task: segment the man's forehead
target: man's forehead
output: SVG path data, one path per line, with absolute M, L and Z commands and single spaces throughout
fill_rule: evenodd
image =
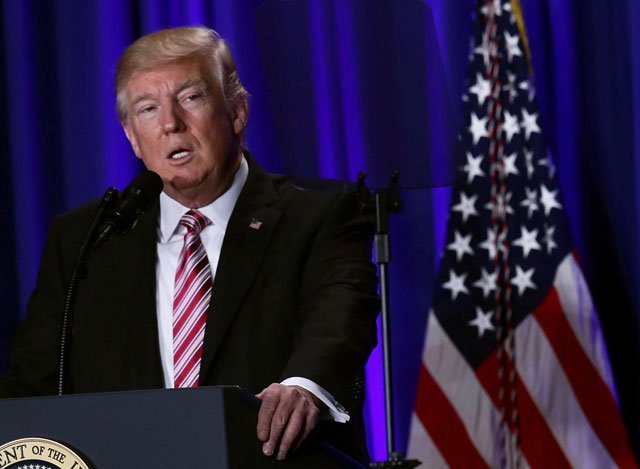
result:
M 193 86 L 204 86 L 208 87 L 212 86 L 212 70 L 200 61 L 193 59 L 189 59 L 159 64 L 137 70 L 132 74 L 125 87 L 125 88 L 130 99 L 134 99 L 143 94 L 155 94 L 161 88 L 167 88 L 172 92 L 178 92 L 186 88 Z

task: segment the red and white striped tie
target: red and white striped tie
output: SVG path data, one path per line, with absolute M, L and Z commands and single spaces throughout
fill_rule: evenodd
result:
M 190 210 L 180 219 L 180 224 L 186 227 L 187 231 L 184 237 L 184 244 L 178 262 L 175 279 L 173 312 L 174 372 L 174 384 L 176 388 L 198 386 L 202 348 L 208 308 L 210 303 L 212 288 L 212 275 L 206 252 L 200 238 L 199 233 L 211 222 L 206 217 L 197 211 Z

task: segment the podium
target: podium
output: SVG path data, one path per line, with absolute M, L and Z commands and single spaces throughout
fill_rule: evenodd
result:
M 257 414 L 260 401 L 235 386 L 218 386 L 188 389 L 154 390 L 9 399 L 0 399 L 0 446 L 17 439 L 35 437 L 58 441 L 84 457 L 97 469 L 126 468 L 174 468 L 197 467 L 228 468 L 346 468 L 363 467 L 326 443 L 309 440 L 283 462 L 263 455 L 256 434 Z

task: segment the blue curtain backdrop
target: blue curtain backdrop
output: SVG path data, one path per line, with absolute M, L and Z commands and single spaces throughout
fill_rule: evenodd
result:
M 150 0 L 3 0 L 0 16 L 0 166 L 3 182 L 0 186 L 0 372 L 6 367 L 8 343 L 19 322 L 34 282 L 48 224 L 54 215 L 102 194 L 108 185 L 123 188 L 139 169 L 115 116 L 112 83 L 117 58 L 125 46 L 140 35 L 165 27 L 200 23 L 217 29 L 231 44 L 244 83 L 252 95 L 248 143 L 255 156 L 268 170 L 352 180 L 360 169 L 378 176 L 394 165 L 401 167 L 408 188 L 402 191 L 404 211 L 392 218 L 391 290 L 395 386 L 396 436 L 401 449 L 406 443 L 433 280 L 443 242 L 449 198 L 446 182 L 453 165 L 453 133 L 460 119 L 474 0 L 210 0 L 206 1 Z M 640 446 L 638 420 L 639 375 L 640 254 L 637 242 L 640 227 L 640 0 L 522 0 L 544 129 L 558 171 L 577 249 L 604 327 L 623 415 L 636 451 Z M 369 442 L 374 458 L 385 458 L 379 350 L 375 352 L 368 368 L 368 398 Z

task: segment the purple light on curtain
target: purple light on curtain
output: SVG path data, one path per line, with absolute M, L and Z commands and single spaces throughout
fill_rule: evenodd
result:
M 100 0 L 98 8 L 98 17 L 101 18 L 98 43 L 100 57 L 98 75 L 100 90 L 101 107 L 100 148 L 102 167 L 101 175 L 104 188 L 108 186 L 115 186 L 122 190 L 142 167 L 132 151 L 117 117 L 114 84 L 114 78 L 119 56 L 133 40 L 131 30 L 125 26 L 131 25 L 130 11 L 127 0 Z
M 142 30 L 140 31 L 141 35 L 150 33 L 159 29 L 165 26 L 162 15 L 163 5 L 156 0 L 140 0 L 140 17 Z
M 424 86 L 426 90 L 428 112 L 426 114 L 425 130 L 429 136 L 429 152 L 430 172 L 429 185 L 434 186 L 443 186 L 452 183 L 452 162 L 457 162 L 456 147 L 457 139 L 455 138 L 456 132 L 453 108 L 461 107 L 459 98 L 450 99 L 451 93 L 451 87 L 447 86 L 448 82 L 444 67 L 440 47 L 425 48 L 425 55 L 424 60 L 426 65 L 425 80 Z M 437 37 L 431 12 L 427 10 L 425 14 L 427 23 L 424 29 L 424 44 L 439 43 Z
M 427 75 L 426 88 L 429 94 L 429 122 L 425 123 L 429 131 L 429 144 L 431 155 L 430 161 L 431 165 L 430 170 L 434 175 L 443 175 L 432 178 L 439 184 L 443 184 L 449 178 L 444 176 L 451 171 L 451 161 L 455 159 L 455 147 L 457 141 L 454 137 L 456 129 L 450 127 L 455 124 L 451 114 L 455 114 L 455 109 L 460 107 L 460 99 L 454 91 L 454 87 L 450 86 L 451 80 L 446 78 L 449 67 L 442 67 L 442 57 L 446 55 L 446 47 L 445 34 L 441 33 L 436 50 L 441 53 L 436 56 L 434 52 L 426 58 L 430 71 Z M 440 254 L 444 246 L 447 229 L 447 224 L 451 191 L 450 187 L 431 189 L 431 195 L 433 234 L 435 261 L 434 272 L 437 271 L 440 261 Z M 438 24 L 449 24 L 441 18 L 437 20 L 444 15 L 444 7 L 440 2 L 432 0 L 431 5 L 435 34 L 438 34 Z M 427 44 L 434 40 L 431 28 L 425 27 L 425 40 Z M 448 90 L 446 94 L 442 93 L 443 89 Z M 442 73 L 439 77 L 435 74 Z
M 206 17 L 205 8 L 202 0 L 192 1 L 194 0 L 184 3 L 185 13 L 185 24 L 189 25 L 204 24 L 206 23 Z
M 444 61 L 451 61 L 452 57 L 450 44 L 451 43 L 447 40 L 451 38 L 450 26 L 452 26 L 451 22 L 447 21 L 447 16 L 448 8 L 451 8 L 452 4 L 451 0 L 425 0 L 429 7 L 434 20 L 434 25 L 435 31 L 438 41 L 438 47 L 443 57 Z M 446 72 L 448 72 L 453 68 L 450 66 L 446 66 L 445 69 L 445 73 L 447 77 L 447 86 L 452 82 L 451 77 Z M 454 5 L 453 8 L 460 8 L 459 5 Z M 448 86 L 449 92 L 452 93 L 453 90 Z M 451 94 L 449 95 L 453 98 L 458 97 Z
M 377 322 L 378 332 L 378 345 L 372 353 L 366 367 L 366 390 L 365 407 L 364 412 L 367 431 L 367 441 L 372 461 L 382 461 L 387 459 L 384 388 L 383 369 L 383 362 L 381 342 L 381 322 L 379 318 Z
M 336 160 L 341 154 L 338 148 L 338 137 L 335 132 L 333 122 L 339 114 L 335 107 L 330 77 L 330 59 L 327 44 L 329 37 L 327 33 L 327 19 L 325 13 L 326 2 L 322 0 L 310 0 L 309 5 L 309 17 L 312 77 L 314 93 L 313 94 L 316 116 L 317 148 L 319 176 L 333 178 L 339 177 L 339 166 Z
M 187 15 L 186 14 L 187 10 L 186 5 L 192 2 L 197 2 L 197 0 L 193 0 L 186 2 L 177 1 L 173 0 L 167 0 L 164 10 L 166 11 L 165 22 L 164 27 L 175 27 L 182 26 L 187 24 Z
M 562 193 L 564 203 L 574 228 L 572 232 L 579 248 L 584 246 L 581 234 L 584 226 L 580 214 L 579 171 L 575 170 L 580 166 L 580 157 L 576 139 L 579 129 L 577 113 L 566 111 L 578 109 L 579 73 L 577 69 L 576 59 L 578 55 L 575 43 L 576 33 L 574 25 L 575 18 L 572 13 L 572 6 L 562 2 L 557 2 L 550 7 L 553 18 L 551 26 L 552 42 L 553 46 L 549 52 L 553 53 L 551 66 L 554 71 L 562 70 L 564 73 L 553 73 L 553 83 L 546 83 L 547 87 L 553 90 L 553 97 L 554 109 L 549 109 L 554 115 L 555 132 L 550 133 L 556 137 L 554 142 L 557 154 L 553 155 L 553 162 L 557 165 L 561 184 L 565 189 Z M 541 120 L 545 134 L 550 125 Z
M 434 244 L 433 248 L 435 254 L 434 259 L 436 260 L 434 268 L 439 268 L 441 254 L 445 245 L 446 231 L 451 194 L 451 190 L 450 186 L 445 188 L 437 188 L 432 190 L 433 227 Z
M 29 14 L 29 6 L 27 2 L 3 2 L 4 17 L 13 19 L 6 23 L 6 37 L 2 39 L 8 65 L 7 72 L 8 102 L 11 115 L 10 124 L 13 186 L 17 188 L 23 188 L 14 198 L 14 210 L 16 222 L 16 230 L 15 234 L 21 306 L 22 312 L 36 275 L 40 254 L 47 228 L 46 212 L 43 198 L 47 195 L 40 192 L 45 185 L 43 169 L 39 161 L 39 153 L 41 134 L 36 111 L 38 98 L 35 83 L 36 76 L 33 62 L 36 54 L 33 42 L 33 32 Z
M 340 72 L 342 107 L 342 122 L 345 130 L 346 156 L 349 162 L 349 179 L 355 181 L 359 172 L 366 168 L 364 133 L 359 90 L 359 79 L 357 67 L 357 54 L 353 27 L 355 19 L 351 10 L 351 3 L 346 1 L 333 1 L 335 18 L 336 34 L 340 41 L 338 64 Z
M 235 27 L 235 15 L 234 0 L 217 0 L 214 4 L 214 23 L 213 28 L 225 38 L 229 44 L 233 45 L 236 41 L 235 39 L 238 32 Z M 242 51 L 235 51 L 236 55 L 240 55 Z M 233 47 L 232 45 L 232 50 L 236 50 Z
M 446 39 L 449 35 L 449 31 L 448 26 L 451 26 L 445 21 L 446 17 L 446 9 L 447 4 L 451 4 L 451 0 L 427 0 L 424 2 L 428 5 L 434 20 L 434 25 L 438 39 L 439 48 L 444 57 L 448 57 L 448 43 Z
M 469 20 L 463 29 L 458 22 L 451 21 L 452 11 L 456 11 L 460 14 L 460 5 L 455 5 L 449 0 L 427 0 L 433 22 L 433 31 L 430 27 L 425 28 L 427 45 L 436 39 L 438 48 L 432 48 L 426 59 L 428 66 L 427 81 L 425 85 L 428 91 L 429 107 L 429 123 L 430 147 L 432 154 L 430 171 L 434 174 L 444 176 L 434 178 L 438 186 L 446 183 L 451 184 L 450 176 L 444 177 L 451 169 L 451 161 L 456 161 L 457 140 L 454 136 L 457 131 L 457 120 L 451 116 L 458 115 L 462 107 L 459 91 L 453 76 L 454 72 L 466 72 L 467 64 L 459 60 L 457 56 L 464 57 L 463 50 L 457 49 L 458 44 L 454 42 L 454 37 L 460 36 L 460 30 L 465 31 L 472 24 L 469 13 L 472 9 L 470 0 L 468 11 L 463 12 L 461 16 Z M 439 187 L 431 190 L 432 210 L 433 248 L 436 272 L 439 266 L 441 253 L 445 244 L 446 232 L 451 193 L 451 187 Z M 449 27 L 455 24 L 457 33 L 453 34 Z M 461 62 L 463 67 L 454 67 Z M 447 90 L 447 94 L 442 93 L 442 89 Z M 465 47 L 469 47 L 465 39 Z M 439 119 L 435 116 L 446 117 Z
M 471 34 L 472 20 L 471 13 L 475 10 L 476 0 L 425 0 L 431 11 L 438 46 L 444 67 L 444 85 L 448 91 L 448 95 L 452 106 L 452 112 L 456 122 L 460 122 L 461 118 L 462 107 L 459 103 L 460 96 L 464 89 L 467 73 L 467 63 L 466 56 L 469 46 L 469 38 Z

